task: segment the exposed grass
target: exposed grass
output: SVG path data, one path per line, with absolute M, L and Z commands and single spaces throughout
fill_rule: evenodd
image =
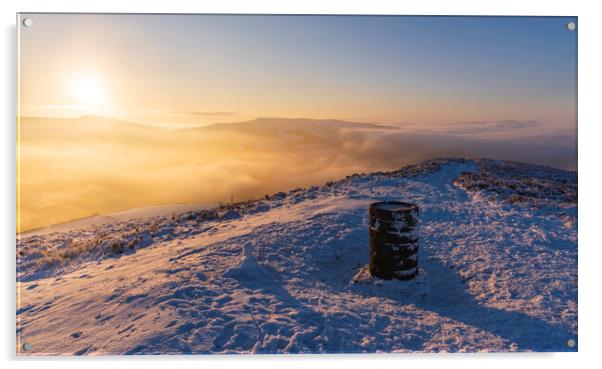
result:
M 481 195 L 490 200 L 505 203 L 541 208 L 548 206 L 574 206 L 577 202 L 577 173 L 546 167 L 507 161 L 498 161 L 486 159 L 476 160 L 479 168 L 479 172 L 464 172 L 453 182 L 468 192 Z

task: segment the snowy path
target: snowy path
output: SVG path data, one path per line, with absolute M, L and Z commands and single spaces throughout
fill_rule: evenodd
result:
M 451 182 L 463 172 L 479 170 L 473 162 L 459 163 L 451 161 L 435 172 L 414 177 L 360 176 L 292 196 L 283 204 L 267 203 L 267 209 L 231 220 L 208 222 L 195 236 L 182 224 L 171 239 L 129 254 L 83 263 L 75 270 L 20 283 L 18 344 L 32 343 L 32 354 L 55 353 L 92 354 L 224 353 L 448 351 L 569 350 L 565 342 L 577 338 L 577 272 L 576 225 L 567 226 L 555 212 L 535 212 L 525 208 L 492 202 L 464 191 Z M 351 279 L 368 260 L 367 208 L 372 201 L 400 198 L 418 203 L 421 210 L 420 268 L 423 293 L 408 293 L 412 286 L 387 281 L 381 285 L 354 284 Z

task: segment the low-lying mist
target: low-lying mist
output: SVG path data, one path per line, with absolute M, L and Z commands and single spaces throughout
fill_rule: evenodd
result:
M 20 153 L 20 191 L 19 232 L 96 214 L 106 214 L 126 209 L 153 205 L 198 202 L 223 202 L 248 200 L 278 191 L 319 184 L 355 173 L 397 169 L 406 164 L 438 156 L 485 157 L 522 161 L 576 170 L 576 138 L 574 133 L 547 135 L 520 135 L 520 130 L 532 128 L 533 123 L 509 121 L 492 123 L 453 125 L 449 130 L 409 128 L 329 120 L 287 119 L 258 119 L 253 121 L 183 129 L 158 128 L 101 117 L 84 117 L 75 119 L 37 118 L 21 118 L 19 147 Z M 514 134 L 504 136 L 510 129 Z

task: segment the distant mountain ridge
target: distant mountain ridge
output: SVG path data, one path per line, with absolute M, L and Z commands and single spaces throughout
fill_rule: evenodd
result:
M 329 126 L 337 128 L 364 128 L 387 129 L 399 129 L 397 127 L 381 123 L 371 122 L 357 122 L 334 119 L 287 118 L 262 117 L 238 122 L 204 124 L 204 125 L 189 127 L 175 127 L 151 125 L 136 122 L 136 121 L 97 115 L 85 115 L 78 117 L 63 118 L 57 117 L 25 116 L 20 117 L 20 121 L 23 125 L 32 122 L 40 123 L 63 122 L 73 122 L 99 124 L 99 123 L 111 125 L 113 124 L 128 125 L 153 129 L 187 130 L 206 129 L 227 129 L 250 128 L 258 128 L 263 127 L 271 129 L 280 128 L 284 128 L 288 125 L 296 129 L 302 125 L 306 125 L 311 127 L 322 126 Z

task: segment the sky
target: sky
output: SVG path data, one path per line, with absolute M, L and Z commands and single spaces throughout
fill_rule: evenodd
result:
M 520 161 L 571 170 L 577 170 L 576 71 L 577 32 L 566 29 L 571 18 L 342 16 L 291 16 L 28 14 L 32 26 L 19 26 L 18 232 L 97 214 L 106 214 L 143 206 L 256 199 L 270 193 L 319 184 L 355 173 L 397 169 L 410 163 L 441 156 L 482 157 Z
M 549 131 L 573 129 L 576 125 L 576 64 L 577 32 L 567 30 L 566 23 L 573 18 L 494 17 L 310 16 L 293 16 L 30 14 L 32 27 L 20 27 L 20 115 L 71 117 L 89 114 L 119 117 L 166 126 L 240 121 L 260 117 L 336 118 L 350 121 L 436 123 L 516 120 L 538 122 Z

